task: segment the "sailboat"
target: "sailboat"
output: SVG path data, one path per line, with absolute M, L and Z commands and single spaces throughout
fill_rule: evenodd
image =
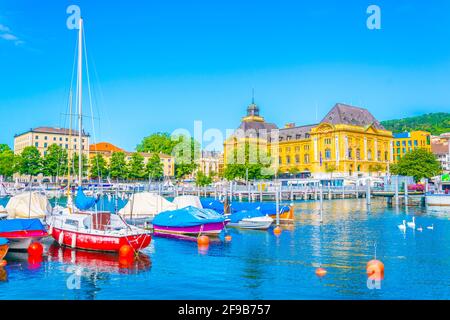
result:
M 78 191 L 74 202 L 70 193 L 70 180 L 68 191 L 68 204 L 66 209 L 52 215 L 48 221 L 49 227 L 49 234 L 62 246 L 92 251 L 115 252 L 119 251 L 123 245 L 130 245 L 136 252 L 148 246 L 151 241 L 151 236 L 149 232 L 140 228 L 134 226 L 128 225 L 124 219 L 119 215 L 106 211 L 96 211 L 97 199 L 85 196 L 82 186 L 83 163 L 82 126 L 82 98 L 83 42 L 83 20 L 79 18 L 78 43 L 77 95 L 78 109 L 79 133 L 78 154 Z M 96 210 L 90 211 L 94 206 Z

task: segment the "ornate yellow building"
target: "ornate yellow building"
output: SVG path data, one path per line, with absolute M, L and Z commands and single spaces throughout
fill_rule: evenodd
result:
M 274 124 L 266 123 L 259 113 L 259 109 L 253 102 L 247 109 L 247 116 L 243 118 L 240 127 L 225 143 L 224 160 L 226 165 L 230 163 L 230 158 L 235 161 L 236 157 L 230 157 L 231 151 L 238 149 L 244 145 L 248 145 L 251 150 L 262 152 L 264 148 L 270 154 L 272 165 L 280 173 L 297 173 L 312 174 L 316 177 L 333 175 L 338 176 L 360 176 L 367 175 L 372 172 L 379 172 L 383 173 L 389 170 L 389 166 L 393 161 L 392 151 L 393 145 L 393 137 L 392 132 L 386 130 L 373 116 L 367 109 L 337 103 L 318 124 L 302 126 L 288 124 L 285 128 L 279 129 Z

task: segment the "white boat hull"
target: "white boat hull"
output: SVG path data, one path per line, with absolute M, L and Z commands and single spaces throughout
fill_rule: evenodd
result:
M 450 194 L 435 194 L 433 195 L 427 195 L 426 198 L 426 204 L 429 206 L 450 206 Z
M 226 226 L 231 227 L 232 227 L 244 229 L 250 229 L 265 230 L 269 228 L 272 224 L 274 220 L 270 217 L 266 216 L 264 217 L 246 218 L 242 220 L 237 223 L 230 223 Z

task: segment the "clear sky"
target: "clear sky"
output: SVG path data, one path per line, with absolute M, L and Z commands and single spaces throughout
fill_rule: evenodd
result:
M 84 1 L 66 0 L 14 1 L 0 0 L 0 141 L 12 145 L 13 135 L 37 126 L 62 126 L 67 122 L 66 111 L 77 32 L 66 28 L 66 8 L 71 4 L 80 5 L 84 19 L 96 118 L 96 140 L 110 142 L 132 151 L 144 136 L 157 131 L 172 131 L 177 128 L 193 129 L 193 120 L 203 120 L 203 128 L 232 129 L 238 127 L 254 88 L 256 102 L 266 120 L 282 126 L 286 123 L 309 124 L 321 119 L 337 101 L 366 107 L 380 120 L 416 115 L 428 112 L 450 111 L 450 1 L 384 0 L 324 1 L 205 0 L 181 1 L 170 0 Z M 370 30 L 366 27 L 367 7 L 376 3 L 381 9 L 381 30 Z

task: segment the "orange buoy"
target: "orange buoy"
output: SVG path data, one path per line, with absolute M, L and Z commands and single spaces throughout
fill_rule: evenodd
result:
M 229 242 L 233 239 L 232 238 L 231 235 L 226 235 L 225 238 L 226 241 Z
M 274 231 L 274 234 L 278 236 L 279 235 L 280 235 L 282 231 L 280 227 L 278 225 L 276 228 L 275 226 L 273 233 Z
M 119 257 L 121 258 L 128 259 L 133 258 L 134 254 L 134 249 L 129 245 L 124 245 L 120 247 L 119 252 Z
M 197 242 L 199 246 L 208 246 L 209 244 L 209 237 L 204 235 L 198 237 Z
M 366 270 L 368 277 L 374 280 L 382 280 L 384 277 L 384 265 L 381 261 L 374 259 L 368 262 L 366 266 Z
M 319 277 L 322 277 L 326 275 L 327 273 L 326 269 L 320 267 L 315 270 L 315 274 Z
M 43 247 L 41 243 L 37 242 L 34 242 L 30 244 L 28 248 L 28 252 L 29 256 L 33 256 L 35 257 L 42 256 L 43 252 Z
M 0 260 L 0 268 L 3 267 L 5 267 L 7 265 L 7 261 L 5 260 Z

